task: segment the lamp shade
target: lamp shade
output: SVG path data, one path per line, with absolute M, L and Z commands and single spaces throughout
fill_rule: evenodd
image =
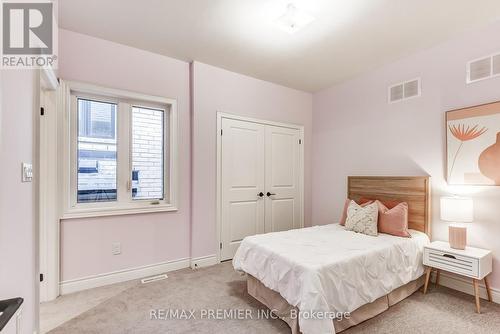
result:
M 440 201 L 440 212 L 441 220 L 445 221 L 461 223 L 468 223 L 473 222 L 473 202 L 472 198 L 462 197 L 442 197 Z

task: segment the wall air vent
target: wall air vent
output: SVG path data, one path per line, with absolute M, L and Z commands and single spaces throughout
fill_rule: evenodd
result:
M 499 54 L 493 57 L 493 76 L 500 75 L 500 54 Z
M 393 85 L 389 87 L 389 103 L 393 103 L 398 102 L 417 97 L 421 96 L 421 85 L 420 78 L 415 79 Z
M 466 79 L 467 83 L 471 83 L 487 79 L 498 76 L 500 76 L 500 54 L 496 54 L 478 59 L 473 60 L 467 63 L 467 77 Z

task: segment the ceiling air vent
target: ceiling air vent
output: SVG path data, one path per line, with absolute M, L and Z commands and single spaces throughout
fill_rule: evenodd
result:
M 401 101 L 420 96 L 421 92 L 421 88 L 420 79 L 414 79 L 412 80 L 396 84 L 389 87 L 389 103 L 392 103 Z
M 496 76 L 500 76 L 500 54 L 493 55 L 474 60 L 467 63 L 467 83 L 471 83 L 482 80 L 488 79 Z

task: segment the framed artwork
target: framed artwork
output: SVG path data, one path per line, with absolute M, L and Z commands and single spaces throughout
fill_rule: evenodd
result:
M 495 185 L 500 186 L 500 102 L 487 104 L 456 110 L 446 112 L 447 149 L 447 180 L 449 184 L 460 185 Z

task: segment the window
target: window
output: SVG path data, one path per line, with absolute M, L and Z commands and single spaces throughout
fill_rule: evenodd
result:
M 102 215 L 176 210 L 175 175 L 176 142 L 175 115 L 175 100 L 173 100 L 75 83 L 69 83 L 66 93 L 70 102 L 68 110 L 69 114 L 66 132 L 69 144 L 66 150 L 65 168 L 70 172 L 65 177 L 66 192 L 64 217 L 80 217 Z
M 160 110 L 138 107 L 132 107 L 132 186 L 132 197 L 135 199 L 163 199 L 164 189 L 164 167 L 163 163 L 164 157 L 164 111 Z

